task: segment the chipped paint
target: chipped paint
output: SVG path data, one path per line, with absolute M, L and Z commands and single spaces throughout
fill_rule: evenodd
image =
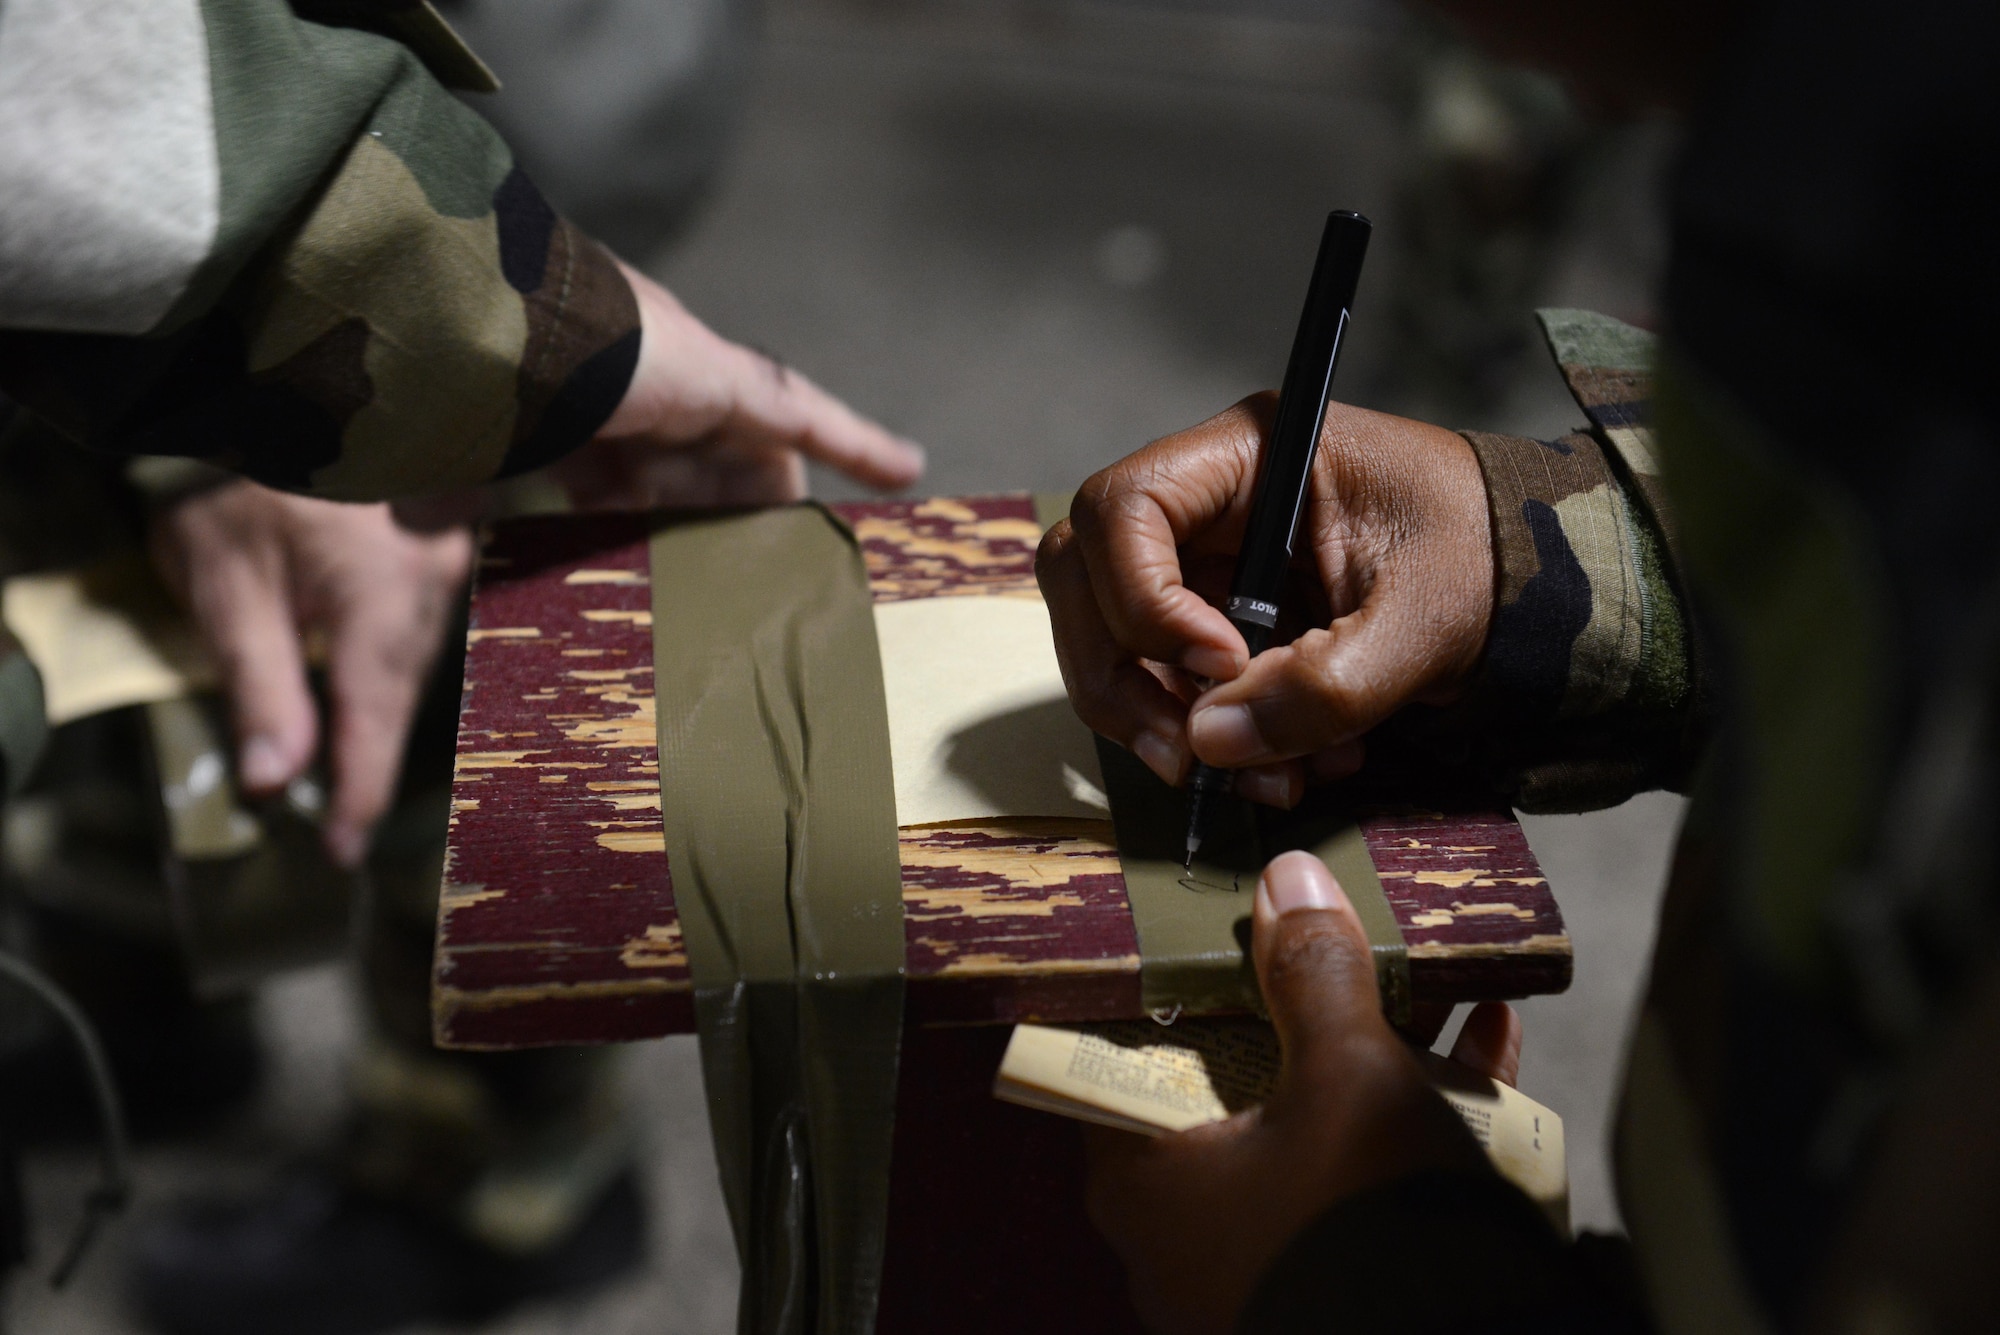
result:
M 504 768 L 534 768 L 523 763 L 528 756 L 547 753 L 533 750 L 516 750 L 512 751 L 462 752 L 456 757 L 455 766 L 461 770 L 470 770 Z
M 481 903 L 503 898 L 507 891 L 476 884 L 454 884 L 448 881 L 441 888 L 440 895 L 441 911 L 447 913 Z
M 570 586 L 597 585 L 649 586 L 648 572 L 626 569 L 578 569 L 570 572 L 564 577 L 563 583 Z
M 1020 973 L 1021 966 L 1018 954 L 1010 952 L 960 954 L 940 971 L 940 976 L 956 977 L 969 976 L 1003 977 Z M 1053 959 L 1039 965 L 1036 972 L 1045 975 L 1121 973 L 1135 971 L 1141 966 L 1140 957 L 1136 954 L 1088 960 L 1071 960 Z
M 1471 960 L 1530 955 L 1571 956 L 1572 948 L 1570 937 L 1563 935 L 1537 935 L 1505 942 L 1455 944 L 1428 942 L 1408 946 L 1408 954 L 1411 959 L 1444 960 L 1460 963 Z
M 666 848 L 664 831 L 657 829 L 627 829 L 623 830 L 607 830 L 597 835 L 594 842 L 600 847 L 615 853 L 665 854 Z
M 678 920 L 672 923 L 648 925 L 641 936 L 629 942 L 620 953 L 620 962 L 630 969 L 686 969 L 687 957 Z
M 485 1047 L 645 1037 L 690 1025 L 687 974 L 660 824 L 644 518 L 595 516 L 508 521 L 495 527 L 473 606 L 474 625 L 549 632 L 472 638 L 453 798 L 450 911 L 441 913 L 436 993 L 440 1039 Z M 900 830 L 911 1014 L 918 1019 L 989 1023 L 1040 1016 L 1080 1020 L 1138 1013 L 1138 947 L 1107 822 L 996 822 Z M 1409 945 L 1416 994 L 1465 999 L 1552 990 L 1568 978 L 1569 938 L 1516 823 L 1504 813 L 1393 812 L 1363 819 L 1369 845 Z M 1031 594 L 1036 533 L 1027 497 L 986 497 L 932 503 L 874 502 L 835 505 L 862 543 L 875 598 Z

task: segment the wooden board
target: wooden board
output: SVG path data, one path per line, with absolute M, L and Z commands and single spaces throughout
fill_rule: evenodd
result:
M 523 519 L 497 525 L 485 543 L 472 606 L 449 849 L 441 906 L 434 995 L 437 1037 L 444 1046 L 495 1048 L 635 1040 L 693 1028 L 689 980 L 662 834 L 651 680 L 653 645 L 644 517 L 582 515 Z M 902 841 L 910 1015 L 921 1024 L 1121 1018 L 1139 1015 L 1138 947 L 1108 824 L 1039 820 L 905 829 Z M 1474 807 L 1450 811 L 1386 810 L 1363 818 L 1368 844 L 1409 946 L 1412 989 L 1418 1001 L 1473 1000 L 1560 991 L 1570 980 L 1570 946 L 1556 903 L 1511 813 Z M 861 539 L 876 600 L 1029 593 L 1038 530 L 1026 495 L 833 506 Z

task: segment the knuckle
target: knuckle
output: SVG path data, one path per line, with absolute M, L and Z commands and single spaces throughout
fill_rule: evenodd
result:
M 785 363 L 767 350 L 752 345 L 747 348 L 752 358 L 754 370 L 769 382 L 773 390 L 781 393 L 795 387 L 799 380 Z
M 1246 415 L 1257 427 L 1266 428 L 1275 418 L 1279 396 L 1276 391 L 1265 389 L 1256 391 L 1239 400 L 1229 411 Z
M 1330 630 L 1314 629 L 1295 641 L 1285 683 L 1289 691 L 1312 701 L 1329 742 L 1350 730 L 1370 708 L 1371 689 L 1368 682 L 1357 672 L 1350 656 L 1340 652 L 1339 638 Z
M 1146 487 L 1127 486 L 1119 488 L 1108 494 L 1098 512 L 1100 521 L 1108 526 L 1127 529 L 1142 525 L 1159 512 L 1159 503 Z
M 1108 468 L 1091 475 L 1078 489 L 1072 500 L 1070 520 L 1072 530 L 1077 536 L 1087 539 L 1101 531 L 1108 511 L 1114 506 L 1122 486 L 1114 468 Z
M 1118 488 L 1117 469 L 1115 465 L 1097 471 L 1088 477 L 1077 490 L 1072 500 L 1072 518 L 1079 511 L 1090 512 L 1100 508 Z
M 1141 519 L 1157 506 L 1149 491 L 1151 468 L 1143 452 L 1104 469 L 1088 478 L 1073 499 L 1070 515 L 1074 531 L 1093 542 L 1106 533 L 1129 525 L 1131 521 Z
M 1071 521 L 1065 518 L 1058 521 L 1045 532 L 1037 547 L 1035 558 L 1035 569 L 1038 580 L 1046 590 L 1049 577 L 1057 566 L 1072 549 L 1074 535 Z

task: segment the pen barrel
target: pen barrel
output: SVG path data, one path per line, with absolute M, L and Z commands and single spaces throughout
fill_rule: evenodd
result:
M 1256 490 L 1225 613 L 1234 621 L 1274 626 L 1334 376 L 1372 226 L 1361 214 L 1343 211 L 1329 214 L 1283 382 L 1271 434 L 1265 445 Z
M 1359 213 L 1339 211 L 1327 219 L 1281 389 L 1271 434 L 1265 443 L 1254 496 L 1225 613 L 1242 635 L 1252 659 L 1266 647 L 1274 629 L 1332 384 L 1372 225 Z M 1234 787 L 1231 772 L 1198 763 L 1189 781 L 1188 855 L 1190 862 L 1202 842 L 1214 808 Z
M 1191 774 L 1188 783 L 1187 855 L 1190 862 L 1200 846 L 1205 840 L 1216 809 L 1233 792 L 1234 776 L 1232 771 L 1197 762 Z
M 1187 784 L 1191 799 L 1197 809 L 1197 814 L 1207 814 L 1198 810 L 1208 799 L 1228 794 L 1233 788 L 1233 771 L 1198 761 L 1193 768 Z

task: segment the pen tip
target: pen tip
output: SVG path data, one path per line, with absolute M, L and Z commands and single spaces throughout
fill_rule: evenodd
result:
M 1197 836 L 1190 836 L 1187 841 L 1186 852 L 1184 860 L 1184 870 L 1191 870 L 1193 859 L 1199 849 L 1201 841 Z

